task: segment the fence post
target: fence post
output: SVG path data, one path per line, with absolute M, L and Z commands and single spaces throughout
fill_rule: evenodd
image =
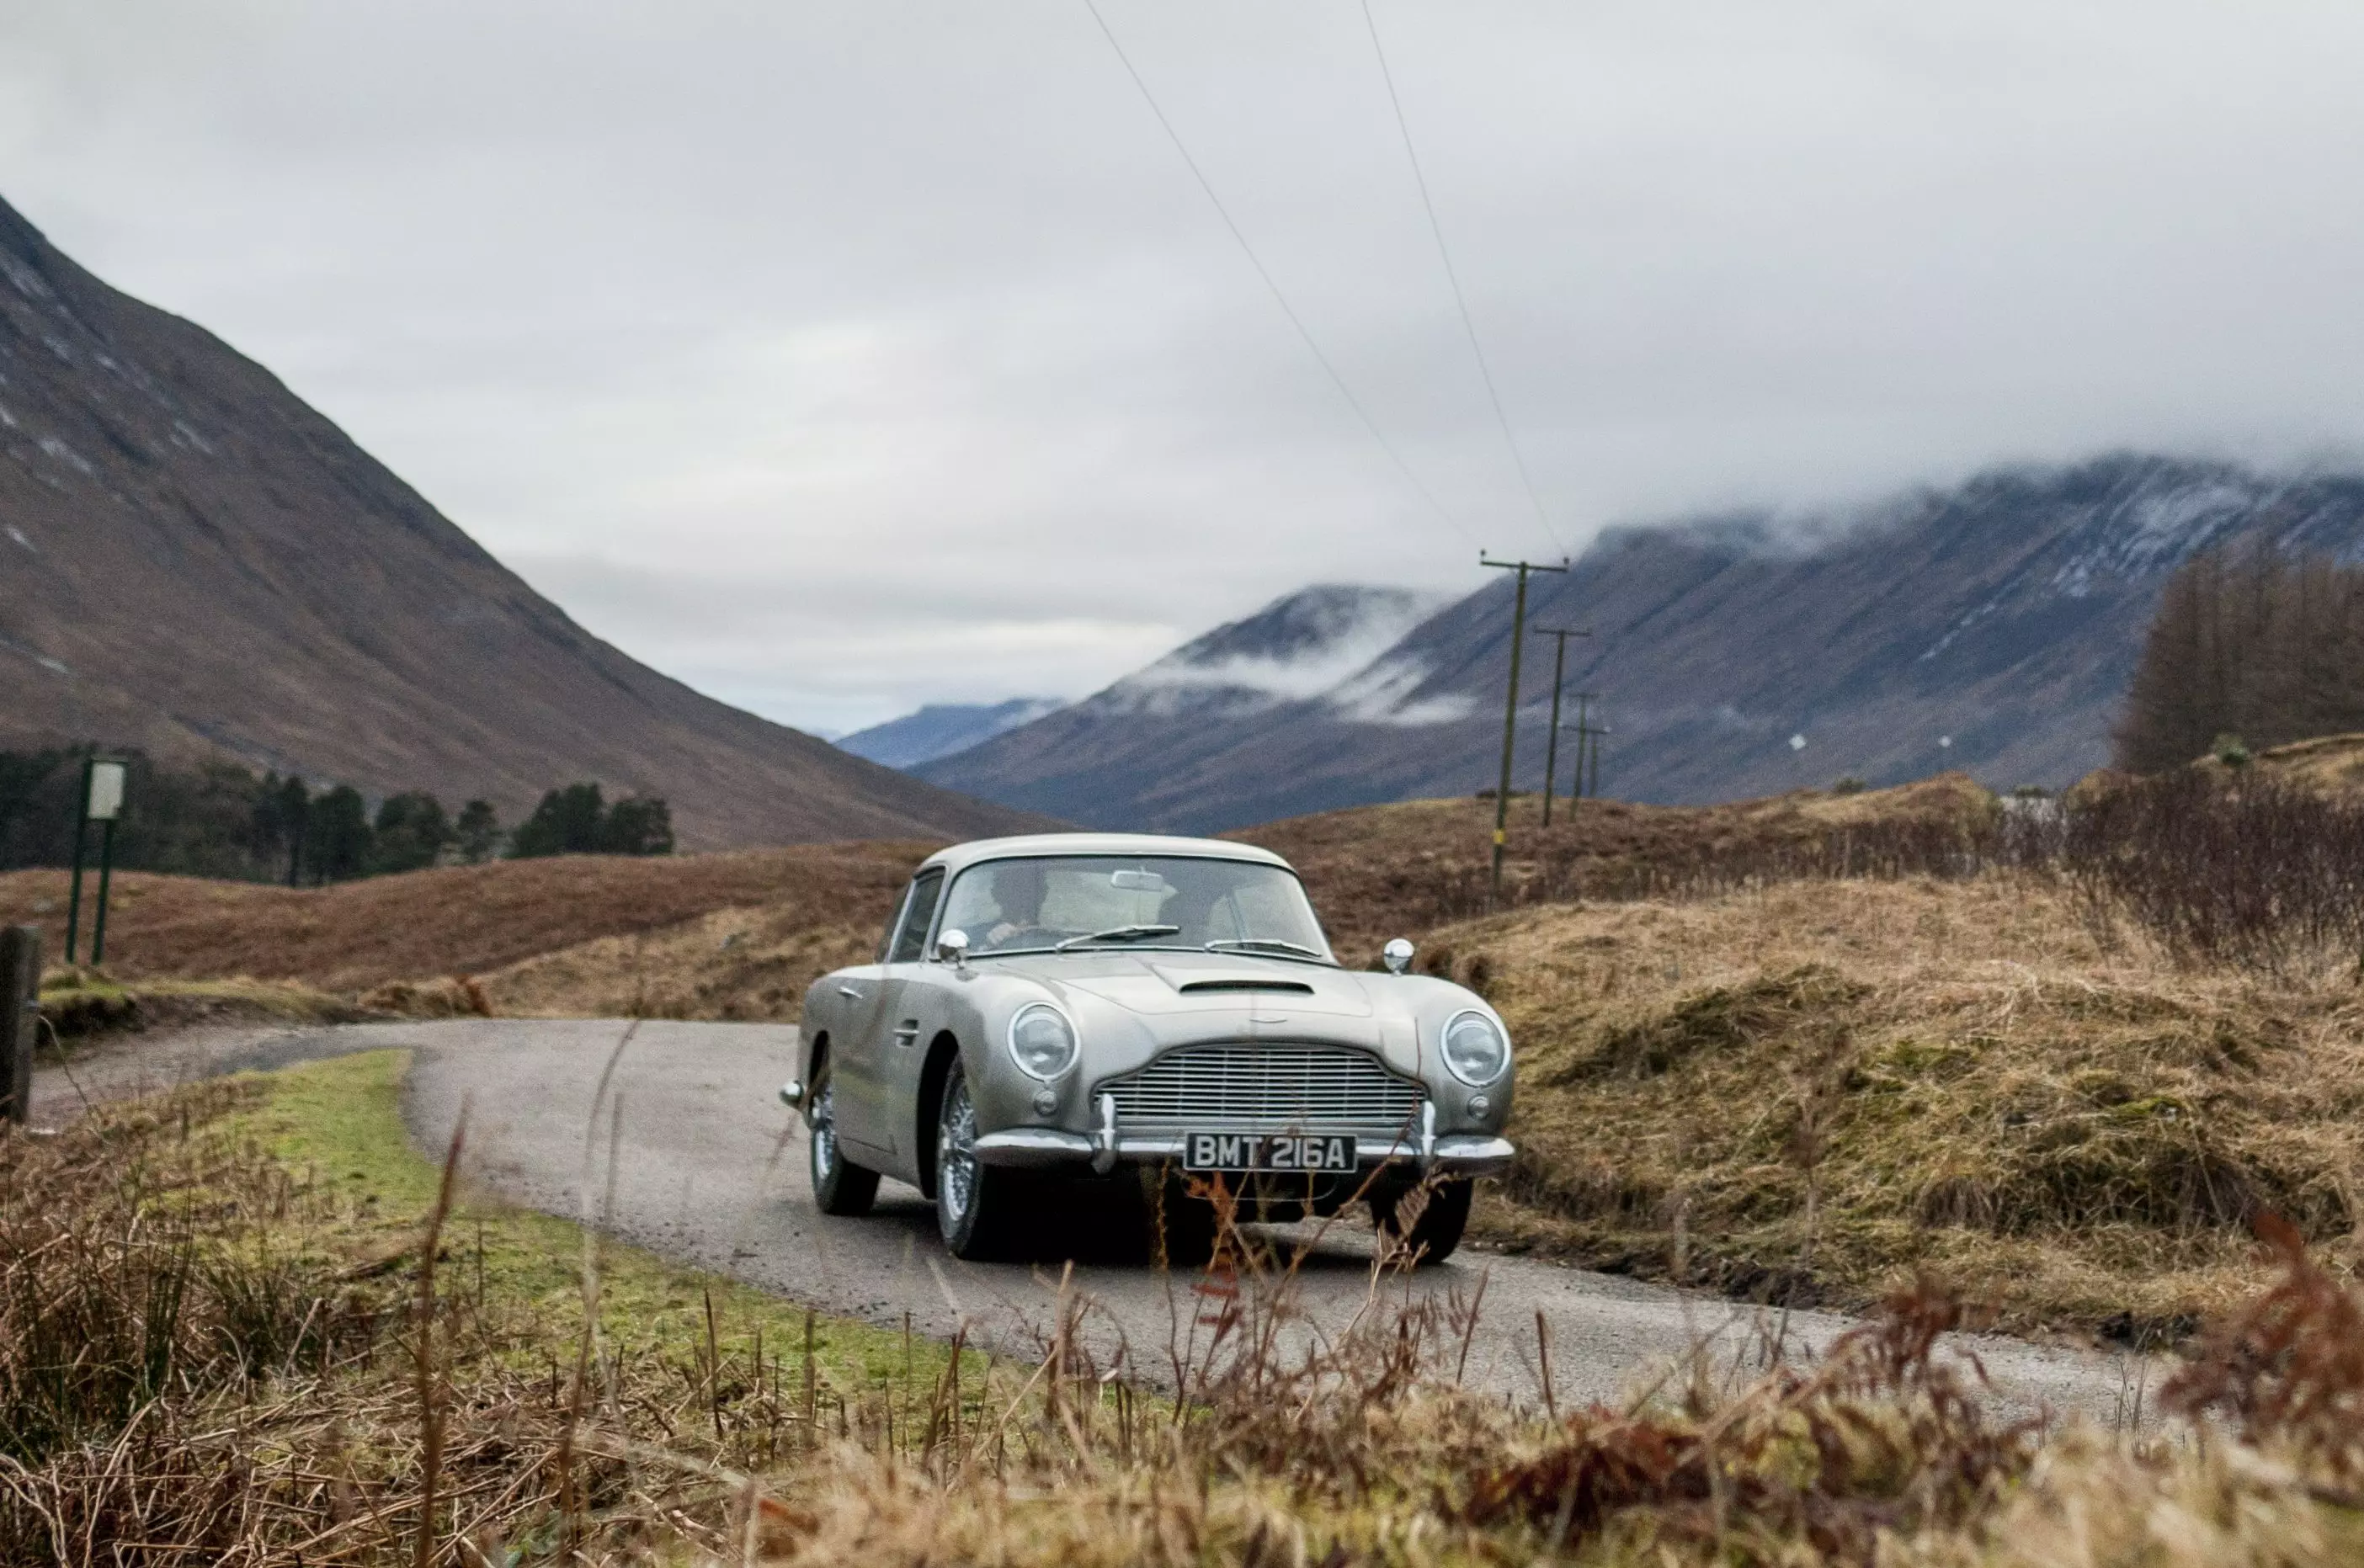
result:
M 0 931 L 0 1115 L 21 1125 L 28 1119 L 40 973 L 39 928 L 17 925 Z

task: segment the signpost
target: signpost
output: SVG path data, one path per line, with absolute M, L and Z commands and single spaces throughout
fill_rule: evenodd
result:
M 33 927 L 19 926 L 0 929 L 0 1116 L 22 1125 L 28 1119 L 34 1039 L 38 1022 L 39 968 L 39 932 Z
M 77 962 L 80 906 L 88 826 L 94 821 L 103 823 L 97 906 L 94 921 L 90 961 L 94 965 L 103 962 L 113 836 L 123 806 L 128 766 L 123 761 L 95 756 L 86 759 L 76 831 L 65 958 L 69 963 Z

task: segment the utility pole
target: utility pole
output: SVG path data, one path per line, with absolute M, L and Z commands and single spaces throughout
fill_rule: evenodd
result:
M 1556 566 L 1521 561 L 1508 562 L 1492 560 L 1481 550 L 1480 564 L 1484 567 L 1516 571 L 1517 580 L 1504 730 L 1489 878 L 1489 898 L 1499 898 L 1502 863 L 1507 838 L 1507 813 L 1511 784 L 1520 674 L 1529 573 L 1538 572 L 1566 573 L 1569 569 L 1567 561 Z
M 1555 671 L 1550 728 L 1548 733 L 1546 772 L 1544 793 L 1543 826 L 1548 827 L 1551 821 L 1556 785 L 1556 743 L 1561 726 L 1561 708 L 1566 640 L 1571 636 L 1589 638 L 1592 634 L 1590 628 L 1538 628 L 1538 634 L 1556 638 Z
M 1579 691 L 1577 695 L 1577 778 L 1567 785 L 1567 809 L 1574 812 L 1579 800 L 1600 792 L 1600 756 L 1596 749 L 1597 736 L 1605 736 L 1605 728 L 1593 728 L 1593 704 L 1601 699 L 1599 691 Z M 1587 788 L 1584 780 L 1584 762 L 1589 758 L 1593 766 L 1593 783 Z
M 1578 725 L 1578 747 L 1575 783 L 1572 789 L 1571 801 L 1588 795 L 1597 797 L 1600 792 L 1598 773 L 1600 739 L 1611 732 L 1607 727 L 1589 724 L 1585 711 L 1600 694 L 1588 692 L 1580 695 L 1579 720 Z M 1586 779 L 1589 762 L 1589 779 Z
M 1588 717 L 1589 702 L 1598 695 L 1591 692 L 1580 692 L 1578 719 L 1576 728 L 1578 738 L 1576 761 L 1571 787 L 1571 814 L 1577 802 L 1585 795 L 1584 779 L 1586 750 L 1589 732 Z

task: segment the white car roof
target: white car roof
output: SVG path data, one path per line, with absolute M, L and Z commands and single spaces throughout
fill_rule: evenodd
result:
M 973 864 L 989 861 L 1065 855 L 1132 857 L 1167 856 L 1221 859 L 1271 865 L 1294 871 L 1281 856 L 1264 849 L 1226 840 L 1138 834 L 1077 832 L 1031 835 L 976 840 L 948 847 L 929 857 L 920 869 L 941 866 L 954 873 Z

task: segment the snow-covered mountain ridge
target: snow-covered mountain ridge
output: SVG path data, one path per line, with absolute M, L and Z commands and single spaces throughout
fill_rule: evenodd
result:
M 1807 514 L 1726 514 L 1605 530 L 1566 576 L 1534 581 L 1530 624 L 1591 625 L 1598 635 L 1569 647 L 1568 691 L 1594 690 L 1611 728 L 1602 783 L 1633 799 L 1693 802 L 1766 793 L 1853 774 L 1881 784 L 1957 765 L 1999 786 L 2065 783 L 2107 759 L 2108 734 L 2161 586 L 2196 551 L 2255 534 L 2283 547 L 2353 559 L 2364 554 L 2364 476 L 2267 474 L 2223 462 L 2118 453 L 2072 466 L 2004 468 L 1870 506 Z M 1330 653 L 1293 663 L 1289 681 L 1235 678 L 1256 666 L 1254 643 L 1325 623 L 1331 589 L 1310 590 L 1201 639 L 1088 700 L 918 770 L 933 783 L 1096 825 L 1202 830 L 1368 801 L 1466 792 L 1493 782 L 1507 666 L 1511 584 L 1503 579 L 1429 614 L 1406 605 L 1401 635 L 1350 669 L 1367 643 L 1352 635 L 1317 639 Z M 1518 775 L 1522 786 L 1541 782 L 1548 662 L 1528 659 Z

